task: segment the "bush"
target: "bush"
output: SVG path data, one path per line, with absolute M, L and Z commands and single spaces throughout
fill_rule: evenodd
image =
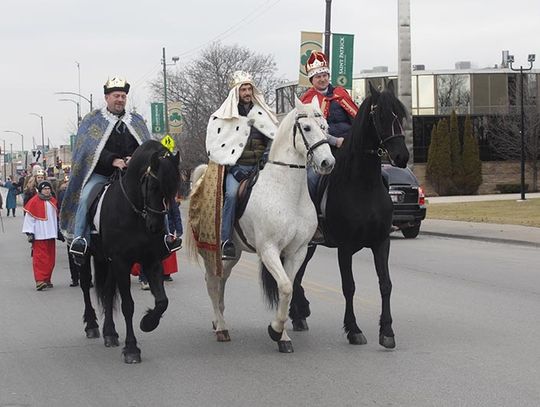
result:
M 499 192 L 503 194 L 514 193 L 520 193 L 521 191 L 521 184 L 519 183 L 512 183 L 510 184 L 496 184 L 496 188 L 495 189 Z M 528 192 L 528 184 L 525 184 L 525 192 Z

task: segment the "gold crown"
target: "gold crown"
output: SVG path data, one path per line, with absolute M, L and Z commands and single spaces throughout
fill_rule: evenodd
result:
M 319 51 L 312 51 L 312 52 L 305 66 L 308 78 L 310 78 L 317 74 L 322 73 L 329 73 L 328 62 L 327 58 L 326 58 L 325 54 Z
M 104 86 L 104 92 L 105 94 L 110 93 L 114 91 L 123 91 L 127 93 L 129 92 L 130 85 L 125 79 L 117 77 L 113 77 L 113 78 L 108 79 Z
M 248 72 L 242 71 L 238 70 L 240 71 L 235 71 L 232 75 L 230 83 L 230 87 L 232 88 L 240 84 L 247 83 L 248 83 L 252 84 L 253 80 L 252 76 Z

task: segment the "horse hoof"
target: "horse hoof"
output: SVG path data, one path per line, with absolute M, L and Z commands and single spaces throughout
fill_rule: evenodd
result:
M 89 329 L 85 329 L 86 333 L 86 337 L 91 339 L 100 337 L 100 333 L 98 328 L 87 328 Z
M 380 334 L 379 339 L 379 344 L 384 347 L 388 349 L 394 349 L 396 345 L 394 337 L 385 336 L 382 334 Z
M 118 337 L 114 336 L 104 336 L 104 343 L 105 347 L 115 347 L 119 346 L 119 342 Z
M 293 353 L 294 351 L 293 346 L 291 341 L 285 341 L 279 340 L 278 343 L 278 348 L 280 353 Z
M 308 331 L 309 329 L 306 319 L 300 319 L 296 320 L 292 320 L 293 331 Z
M 141 363 L 141 358 L 140 353 L 126 353 L 124 352 L 123 354 L 124 358 L 124 362 L 127 364 L 132 364 Z
M 361 333 L 349 333 L 347 336 L 348 339 L 350 344 L 355 345 L 362 345 L 367 344 L 367 340 L 363 333 L 359 332 Z
M 218 342 L 227 342 L 231 341 L 231 339 L 228 330 L 224 330 L 220 331 L 216 331 L 216 337 Z
M 160 321 L 160 317 L 156 317 L 151 314 L 146 314 L 141 320 L 140 325 L 140 329 L 144 332 L 150 332 L 157 328 L 157 325 L 158 327 Z
M 271 339 L 276 342 L 280 341 L 282 334 L 281 332 L 278 332 L 273 329 L 271 325 L 269 325 L 268 328 L 268 333 Z

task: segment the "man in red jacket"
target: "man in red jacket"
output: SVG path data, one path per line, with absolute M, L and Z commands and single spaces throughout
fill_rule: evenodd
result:
M 316 98 L 323 114 L 328 123 L 329 129 L 328 143 L 335 148 L 340 148 L 345 140 L 349 135 L 352 127 L 352 122 L 358 111 L 358 108 L 345 88 L 339 86 L 335 87 L 330 83 L 330 73 L 328 65 L 328 61 L 324 53 L 313 50 L 305 66 L 308 77 L 313 87 L 308 90 L 301 98 L 302 103 L 310 103 Z M 316 190 L 320 177 L 310 166 L 307 171 L 308 179 L 308 185 L 311 198 L 315 202 Z M 312 243 L 322 243 L 322 234 L 318 228 Z

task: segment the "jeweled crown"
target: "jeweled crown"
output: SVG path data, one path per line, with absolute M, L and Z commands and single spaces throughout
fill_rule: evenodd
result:
M 317 51 L 312 51 L 312 52 L 305 65 L 306 71 L 308 78 L 310 78 L 317 74 L 322 73 L 329 73 L 328 61 L 324 53 Z
M 231 77 L 230 86 L 232 88 L 240 84 L 247 83 L 251 83 L 252 85 L 253 80 L 252 75 L 247 72 L 239 70 L 234 72 Z

